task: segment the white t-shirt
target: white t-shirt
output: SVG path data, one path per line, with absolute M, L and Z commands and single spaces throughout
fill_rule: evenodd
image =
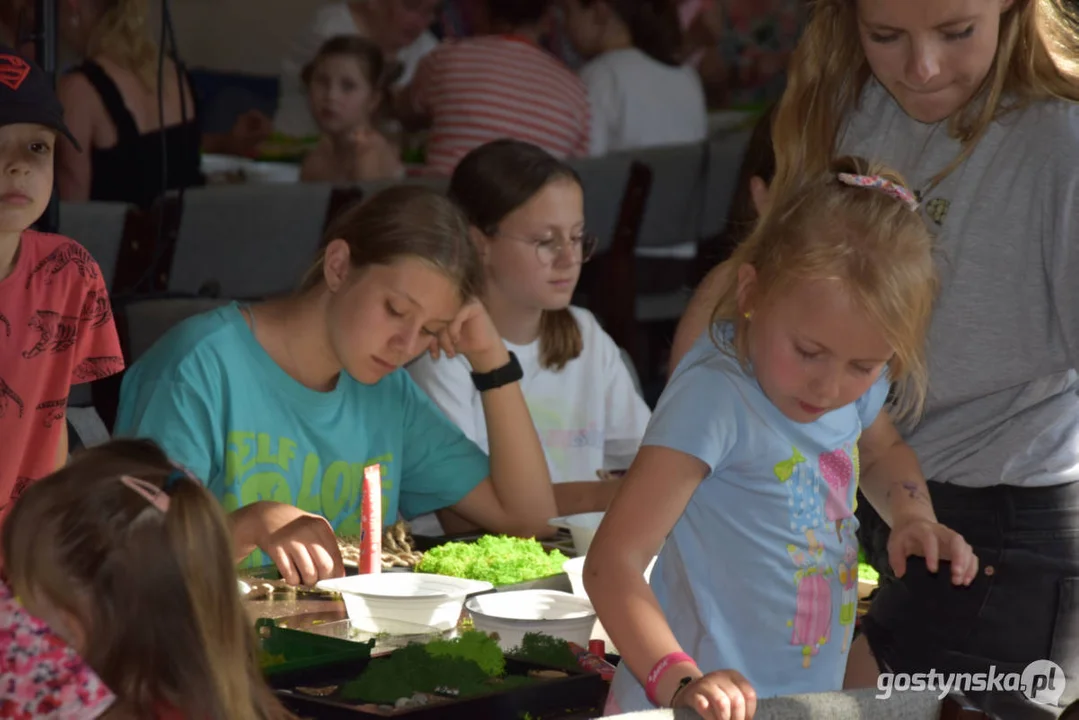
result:
M 506 343 L 508 349 L 516 355 L 523 371 L 521 388 L 544 449 L 553 483 L 598 480 L 596 471 L 600 469 L 626 469 L 635 456 L 651 415 L 649 408 L 637 392 L 619 349 L 590 312 L 580 308 L 570 307 L 582 333 L 583 349 L 581 355 L 556 372 L 541 367 L 539 360 L 539 340 L 523 346 Z M 470 377 L 471 367 L 463 356 L 435 361 L 425 354 L 407 368 L 412 378 L 465 434 L 485 451 L 489 452 L 487 429 L 481 398 Z M 419 534 L 442 534 L 437 519 L 430 516 L 412 521 L 413 531 Z
M 294 137 L 306 137 L 319 134 L 318 128 L 310 113 L 307 95 L 301 76 L 304 66 L 313 59 L 324 43 L 334 37 L 342 35 L 363 35 L 363 30 L 357 26 L 350 10 L 348 0 L 327 4 L 317 11 L 309 25 L 293 42 L 289 52 L 282 62 L 282 72 L 280 77 L 278 106 L 274 121 L 276 131 Z M 404 86 L 411 78 L 420 59 L 438 45 L 438 41 L 432 33 L 426 31 L 411 44 L 398 52 L 396 59 L 404 65 L 404 72 L 397 82 L 398 87 Z
M 581 68 L 580 75 L 588 88 L 592 111 L 591 136 L 591 154 L 597 156 L 612 152 L 655 146 L 703 141 L 707 135 L 707 112 L 704 92 L 698 73 L 690 66 L 672 67 L 659 62 L 634 47 L 603 53 Z

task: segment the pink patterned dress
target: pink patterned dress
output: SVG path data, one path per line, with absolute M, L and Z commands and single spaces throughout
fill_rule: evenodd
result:
M 0 718 L 11 720 L 47 719 L 52 720 L 90 720 L 103 714 L 115 700 L 115 696 L 72 648 L 52 632 L 46 624 L 29 614 L 16 600 L 7 586 L 0 582 Z

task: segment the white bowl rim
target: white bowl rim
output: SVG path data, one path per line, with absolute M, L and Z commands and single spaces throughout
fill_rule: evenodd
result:
M 493 590 L 494 586 L 490 582 L 465 579 L 428 573 L 378 573 L 376 574 L 349 576 L 320 581 L 316 586 L 321 589 L 348 595 L 386 600 L 411 600 L 462 599 L 471 594 Z M 424 581 L 438 583 L 442 588 L 422 588 L 416 585 L 411 585 L 413 592 L 402 592 L 400 586 L 409 587 L 411 583 L 419 583 Z M 391 587 L 382 592 L 377 591 L 379 582 L 388 583 Z M 349 586 L 366 584 L 375 585 L 370 588 Z M 449 588 L 456 588 L 450 593 Z
M 511 623 L 532 624 L 539 622 L 549 622 L 580 621 L 596 617 L 596 611 L 588 599 L 574 594 L 555 590 L 522 590 L 498 593 L 470 598 L 465 602 L 465 608 L 469 613 L 501 622 Z M 519 597 L 524 595 L 535 597 L 548 597 L 578 608 L 566 617 L 546 619 L 538 618 L 515 618 L 492 614 L 477 607 L 478 603 L 488 600 L 493 600 L 510 603 L 513 596 Z
M 605 515 L 605 511 L 593 511 L 595 512 L 582 513 L 552 518 L 547 522 L 550 526 L 571 530 L 574 528 L 585 530 L 594 530 L 598 528 L 598 523 L 595 528 L 589 523 L 598 516 L 600 523 Z M 581 520 L 586 517 L 588 520 Z

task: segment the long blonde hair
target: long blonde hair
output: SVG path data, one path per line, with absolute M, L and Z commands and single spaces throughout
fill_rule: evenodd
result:
M 43 602 L 74 617 L 85 632 L 85 660 L 117 697 L 114 714 L 125 717 L 155 717 L 163 707 L 175 708 L 183 717 L 210 720 L 282 720 L 292 717 L 273 696 L 259 672 L 255 632 L 241 604 L 234 567 L 230 534 L 220 504 L 194 479 L 173 480 L 175 469 L 157 446 L 147 441 L 118 440 L 81 452 L 65 468 L 31 485 L 18 499 L 2 530 L 2 545 L 11 587 L 30 607 Z M 124 476 L 136 477 L 167 493 L 169 504 L 164 513 L 119 479 Z
M 897 420 L 915 420 L 923 410 L 928 384 L 925 344 L 938 282 L 932 256 L 932 239 L 920 215 L 900 199 L 880 190 L 852 186 L 839 181 L 837 173 L 879 176 L 905 188 L 902 178 L 887 168 L 855 158 L 840 158 L 829 169 L 788 194 L 775 194 L 749 237 L 736 248 L 730 261 L 731 271 L 712 315 L 712 339 L 718 348 L 735 353 L 743 366 L 749 368 L 747 336 L 749 321 L 739 310 L 737 269 L 745 264 L 754 268 L 756 275 L 754 298 L 765 305 L 796 283 L 811 280 L 839 280 L 856 304 L 877 323 L 895 354 L 888 363 L 889 379 L 898 385 L 894 410 Z M 735 329 L 733 349 L 716 336 L 717 322 L 733 323 Z
M 815 175 L 825 170 L 834 156 L 843 121 L 854 109 L 871 73 L 859 36 L 856 0 L 815 0 L 810 20 L 791 60 L 786 90 L 778 106 L 773 127 L 777 165 L 773 187 L 781 193 L 799 185 L 802 177 Z M 1079 91 L 1075 63 L 1079 53 L 1079 16 L 1062 0 L 1017 0 L 1002 16 L 995 60 L 979 91 L 948 120 L 949 134 L 963 143 L 963 152 L 931 180 L 934 187 L 964 161 L 995 119 L 1032 102 L 1055 98 L 1079 102 Z
M 132 72 L 149 91 L 156 91 L 159 47 L 150 37 L 148 27 L 148 0 L 101 0 L 103 12 L 95 24 L 87 46 L 87 56 L 92 57 L 100 55 L 108 57 Z

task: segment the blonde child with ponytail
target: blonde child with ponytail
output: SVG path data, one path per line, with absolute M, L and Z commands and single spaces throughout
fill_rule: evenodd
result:
M 272 720 L 292 718 L 274 698 L 259 673 L 255 633 L 242 607 L 233 565 L 230 534 L 218 502 L 200 483 L 174 467 L 157 446 L 147 441 L 119 440 L 79 453 L 68 466 L 26 489 L 3 527 L 3 548 L 10 587 L 26 609 L 76 650 L 116 697 L 106 717 L 169 720 Z
M 850 685 L 876 687 L 878 673 L 956 673 L 1021 672 L 1033 661 L 1052 660 L 1068 679 L 1062 704 L 1079 697 L 1079 644 L 1072 629 L 1075 609 L 1062 600 L 1079 570 L 1079 400 L 1079 253 L 1079 181 L 1079 10 L 1069 0 L 818 0 L 793 58 L 786 91 L 777 109 L 772 135 L 777 164 L 771 192 L 782 194 L 825 168 L 835 154 L 868 156 L 890 165 L 912 182 L 922 219 L 933 234 L 942 286 L 927 337 L 930 389 L 922 419 L 903 436 L 918 455 L 940 520 L 968 537 L 987 572 L 961 591 L 916 561 L 897 579 L 884 552 L 890 528 L 866 503 L 859 506 L 862 544 L 883 578 L 852 654 Z M 1052 711 L 1029 693 L 992 687 L 966 694 L 982 711 L 1003 717 L 1025 717 Z M 678 329 L 682 339 L 700 336 L 716 297 L 711 283 L 728 269 L 721 266 L 703 283 Z
M 560 515 L 604 510 L 619 482 L 613 479 L 599 481 L 600 471 L 625 470 L 634 455 L 651 413 L 635 387 L 617 346 L 591 313 L 570 304 L 583 265 L 595 251 L 596 239 L 585 230 L 582 187 L 573 169 L 538 147 L 521 141 L 499 140 L 481 146 L 462 158 L 451 179 L 449 193 L 468 218 L 484 270 L 483 301 L 497 329 L 522 366 L 522 389 L 546 456 Z M 425 355 L 408 368 L 413 379 L 465 433 L 483 448 L 488 446 L 480 392 L 473 387 L 467 362 L 459 357 L 434 359 Z M 438 532 L 440 528 L 429 515 L 413 525 L 417 531 Z
M 968 585 L 977 572 L 978 562 L 962 537 L 937 521 L 914 453 L 900 438 L 884 404 L 893 383 L 896 389 L 896 420 L 916 419 L 927 394 L 924 339 L 936 288 L 930 238 L 901 179 L 884 168 L 844 158 L 791 193 L 772 196 L 752 234 L 736 249 L 709 328 L 682 359 L 658 404 L 641 447 L 588 552 L 583 579 L 598 616 L 623 658 L 612 685 L 608 713 L 641 711 L 656 706 L 691 708 L 708 720 L 746 720 L 754 715 L 758 697 L 840 690 L 849 653 L 841 576 L 857 554 L 855 493 L 858 488 L 892 524 L 891 561 L 901 567 L 908 555 L 922 555 L 934 571 L 942 558 L 952 561 L 945 582 Z M 658 552 L 648 586 L 642 574 Z

